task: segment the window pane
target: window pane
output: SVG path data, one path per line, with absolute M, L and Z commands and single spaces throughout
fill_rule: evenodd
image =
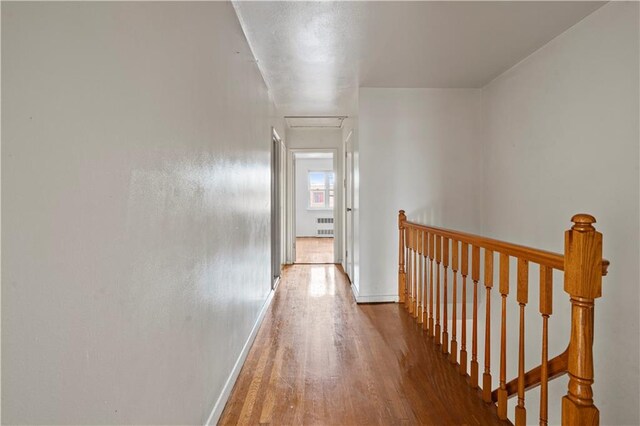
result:
M 309 206 L 312 208 L 321 208 L 325 207 L 325 192 L 323 191 L 310 191 L 310 202 Z
M 329 184 L 329 188 L 333 190 L 334 188 L 334 174 L 335 173 L 332 172 L 328 173 Z
M 331 190 L 329 192 L 329 207 L 332 208 L 334 207 L 334 192 L 335 191 Z
M 312 190 L 324 190 L 325 186 L 325 173 L 323 172 L 309 172 L 309 189 Z

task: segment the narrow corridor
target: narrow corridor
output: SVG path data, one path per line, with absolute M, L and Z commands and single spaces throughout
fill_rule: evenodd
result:
M 368 424 L 500 424 L 493 409 L 488 408 L 449 363 L 398 304 L 382 304 L 358 305 L 354 302 L 347 279 L 340 268 L 332 265 L 295 265 L 285 269 L 280 285 L 221 417 L 220 424 L 332 424 L 337 425 Z

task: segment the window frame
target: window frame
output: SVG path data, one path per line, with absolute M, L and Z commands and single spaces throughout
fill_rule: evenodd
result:
M 320 211 L 330 211 L 334 210 L 335 204 L 335 172 L 331 169 L 325 169 L 321 170 L 317 169 L 308 169 L 307 172 L 307 210 Z M 311 173 L 324 173 L 324 207 L 315 207 L 311 205 L 311 196 L 312 190 L 311 185 Z M 330 195 L 331 191 L 330 184 L 330 175 L 333 175 L 334 186 L 333 190 L 334 196 L 334 207 L 330 206 Z M 316 189 L 312 191 L 319 191 L 321 190 Z

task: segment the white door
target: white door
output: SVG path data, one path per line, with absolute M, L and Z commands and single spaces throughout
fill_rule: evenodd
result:
M 353 249 L 354 245 L 353 234 L 353 146 L 351 138 L 352 133 L 350 133 L 345 142 L 345 206 L 346 210 L 345 219 L 345 254 L 346 272 L 350 280 L 353 281 Z

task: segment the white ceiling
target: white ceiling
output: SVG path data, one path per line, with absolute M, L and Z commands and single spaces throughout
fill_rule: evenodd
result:
M 234 6 L 262 72 L 277 105 L 284 115 L 347 115 L 356 113 L 357 87 L 387 87 L 474 88 L 481 87 L 604 4 L 600 2 L 567 1 L 507 2 L 253 2 L 236 1 Z

